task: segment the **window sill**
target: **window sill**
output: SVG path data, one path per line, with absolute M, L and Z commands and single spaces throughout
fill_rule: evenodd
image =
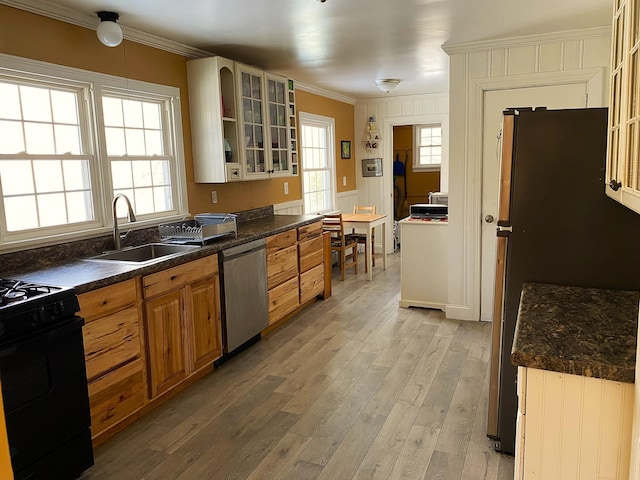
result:
M 438 165 L 426 166 L 419 166 L 413 165 L 412 170 L 414 172 L 439 172 L 441 169 L 441 164 L 436 164 Z

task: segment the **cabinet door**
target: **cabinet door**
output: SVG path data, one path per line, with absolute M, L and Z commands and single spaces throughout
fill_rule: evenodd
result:
M 614 3 L 611 61 L 609 126 L 608 149 L 605 190 L 608 195 L 640 214 L 640 44 L 640 2 L 636 0 L 621 0 Z
M 184 305 L 183 290 L 179 290 L 160 297 L 145 304 L 146 314 L 146 329 L 148 341 L 149 373 L 150 396 L 154 397 L 170 388 L 185 378 L 187 373 L 183 335 L 184 329 Z
M 265 122 L 263 84 L 264 73 L 260 70 L 236 63 L 236 76 L 238 84 L 238 105 L 241 110 L 239 117 L 241 121 L 239 129 L 240 141 L 242 155 L 241 160 L 244 171 L 244 179 L 251 179 L 268 178 L 265 142 Z
M 268 144 L 270 149 L 268 159 L 270 162 L 269 170 L 272 175 L 290 175 L 288 123 L 287 105 L 288 101 L 286 87 L 287 82 L 285 78 L 271 74 L 265 72 L 266 88 L 266 96 L 268 112 L 267 121 Z
M 211 363 L 222 355 L 219 278 L 217 275 L 190 286 L 187 293 L 190 303 L 190 312 L 187 333 L 190 349 L 190 361 L 191 371 L 195 371 Z
M 299 280 L 297 276 L 296 277 L 274 288 L 269 290 L 268 294 L 269 300 L 269 323 L 272 324 L 294 310 L 300 305 L 299 300 Z

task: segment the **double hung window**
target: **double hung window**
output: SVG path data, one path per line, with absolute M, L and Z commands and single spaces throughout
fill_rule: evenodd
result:
M 429 125 L 418 125 L 414 126 L 414 141 L 415 145 L 414 152 L 413 171 L 432 171 L 440 169 L 442 161 L 442 128 L 441 124 L 431 124 Z
M 124 79 L 2 55 L 3 65 L 0 69 L 0 244 L 27 242 L 48 237 L 87 235 L 108 228 L 111 223 L 110 204 L 114 194 L 125 193 L 132 202 L 137 217 L 140 223 L 185 214 L 186 201 L 179 104 L 179 90 L 175 88 Z
M 326 212 L 335 209 L 335 198 L 334 173 L 333 169 L 335 153 L 334 128 L 334 119 L 303 112 L 299 112 L 301 132 L 300 137 L 301 142 L 303 193 L 304 213 L 311 213 Z

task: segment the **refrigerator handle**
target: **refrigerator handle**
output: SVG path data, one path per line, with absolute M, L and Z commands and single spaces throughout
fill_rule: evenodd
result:
M 498 237 L 508 237 L 511 232 L 513 231 L 511 226 L 508 221 L 504 220 L 498 220 L 497 225 L 497 229 L 496 227 Z

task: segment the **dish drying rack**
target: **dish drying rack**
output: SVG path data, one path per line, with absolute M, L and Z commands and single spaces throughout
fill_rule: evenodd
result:
M 162 224 L 158 226 L 160 236 L 162 240 L 171 243 L 176 243 L 185 244 L 189 243 L 204 244 L 209 241 L 234 234 L 237 238 L 237 222 L 235 214 L 196 214 L 193 220 L 184 221 L 167 224 Z

